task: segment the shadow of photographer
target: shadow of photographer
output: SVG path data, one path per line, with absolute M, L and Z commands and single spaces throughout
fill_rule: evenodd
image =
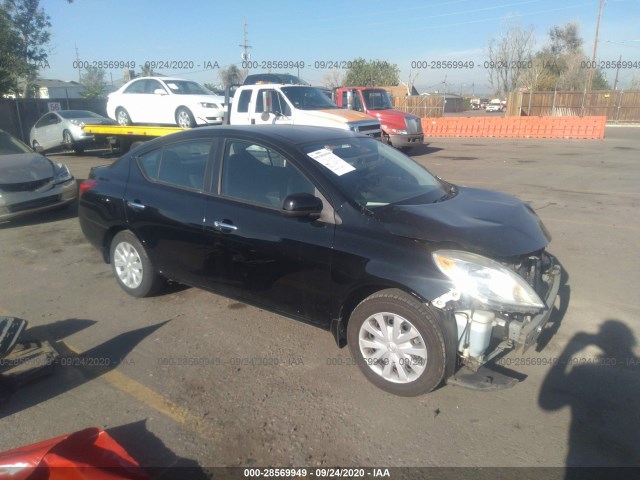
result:
M 640 466 L 640 375 L 640 360 L 632 351 L 637 342 L 630 328 L 619 320 L 608 319 L 600 327 L 599 331 L 595 336 L 580 331 L 571 339 L 546 377 L 540 391 L 539 404 L 543 410 L 551 411 L 570 406 L 572 415 L 569 433 L 569 449 L 566 461 L 566 467 L 607 467 Z M 585 471 L 568 468 L 566 478 L 585 478 Z M 596 356 L 578 353 L 594 346 L 602 352 Z

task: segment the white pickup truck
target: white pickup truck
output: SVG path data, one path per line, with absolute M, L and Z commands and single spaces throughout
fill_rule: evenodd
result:
M 230 108 L 228 123 L 232 125 L 263 124 L 286 124 L 320 126 L 343 129 L 362 133 L 380 139 L 381 135 L 381 126 L 379 120 L 368 115 L 356 111 L 340 109 L 320 90 L 314 87 L 301 85 L 258 84 L 241 86 L 236 90 Z

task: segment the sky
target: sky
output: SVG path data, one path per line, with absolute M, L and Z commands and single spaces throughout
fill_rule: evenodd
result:
M 49 67 L 41 70 L 41 78 L 78 81 L 78 71 L 73 67 L 76 59 L 86 62 L 135 62 L 137 73 L 145 62 L 156 62 L 158 73 L 214 84 L 220 83 L 219 70 L 233 63 L 242 68 L 243 23 L 245 19 L 252 73 L 269 72 L 268 62 L 297 62 L 299 68 L 270 68 L 274 72 L 290 72 L 315 85 L 322 85 L 332 61 L 342 68 L 349 61 L 359 57 L 369 60 L 384 60 L 398 65 L 403 82 L 412 79 L 419 92 L 447 91 L 455 93 L 478 94 L 491 91 L 485 66 L 487 42 L 514 24 L 535 29 L 536 49 L 547 44 L 549 27 L 575 21 L 579 24 L 585 52 L 591 57 L 600 0 L 472 0 L 430 1 L 334 0 L 316 1 L 294 0 L 209 0 L 75 0 L 70 4 L 65 0 L 41 0 L 41 5 L 52 20 Z M 604 62 L 621 59 L 640 63 L 640 0 L 606 0 L 601 18 L 597 59 Z M 619 71 L 620 87 L 626 88 L 634 75 L 640 78 L 640 68 L 626 68 Z M 122 80 L 123 68 L 106 68 L 108 82 Z M 458 69 L 437 68 L 437 61 L 455 61 L 468 66 Z M 606 78 L 613 84 L 616 69 L 605 69 Z

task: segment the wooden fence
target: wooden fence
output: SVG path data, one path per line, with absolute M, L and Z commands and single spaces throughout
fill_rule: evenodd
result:
M 396 96 L 392 97 L 393 105 L 395 109 L 416 115 L 423 118 L 428 118 L 441 117 L 443 113 L 443 109 L 444 105 L 443 100 L 443 96 L 429 95 L 416 95 L 414 96 Z
M 607 123 L 631 123 L 640 122 L 640 91 L 610 91 L 578 92 L 568 92 L 553 91 L 549 92 L 514 92 L 509 94 L 506 116 L 607 116 Z

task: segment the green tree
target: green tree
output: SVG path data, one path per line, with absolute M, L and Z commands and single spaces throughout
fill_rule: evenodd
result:
M 147 63 L 142 66 L 140 74 L 141 77 L 152 77 L 156 75 L 156 74 L 153 69 L 149 63 Z
M 396 64 L 392 64 L 385 60 L 373 60 L 367 61 L 362 58 L 357 58 L 351 62 L 351 67 L 346 72 L 343 83 L 344 86 L 397 86 L 400 82 L 399 74 L 400 70 Z
M 242 84 L 247 75 L 244 71 L 240 69 L 237 65 L 232 64 L 225 68 L 220 68 L 219 73 L 220 79 L 224 88 L 230 85 L 238 84 Z
M 81 95 L 86 98 L 104 98 L 107 84 L 105 80 L 105 70 L 90 66 L 82 76 L 80 83 L 84 86 L 84 90 Z
M 18 38 L 17 53 L 18 57 L 26 64 L 25 71 L 19 73 L 24 82 L 23 96 L 28 97 L 32 95 L 40 66 L 46 64 L 48 55 L 47 45 L 50 39 L 49 27 L 51 27 L 50 18 L 40 6 L 40 0 L 4 0 L 3 7 L 6 12 L 13 31 Z
M 12 27 L 11 21 L 3 5 L 0 5 L 0 96 L 13 93 L 17 93 L 18 78 L 26 74 L 27 70 L 27 63 L 20 57 L 19 50 L 19 39 L 15 31 Z

